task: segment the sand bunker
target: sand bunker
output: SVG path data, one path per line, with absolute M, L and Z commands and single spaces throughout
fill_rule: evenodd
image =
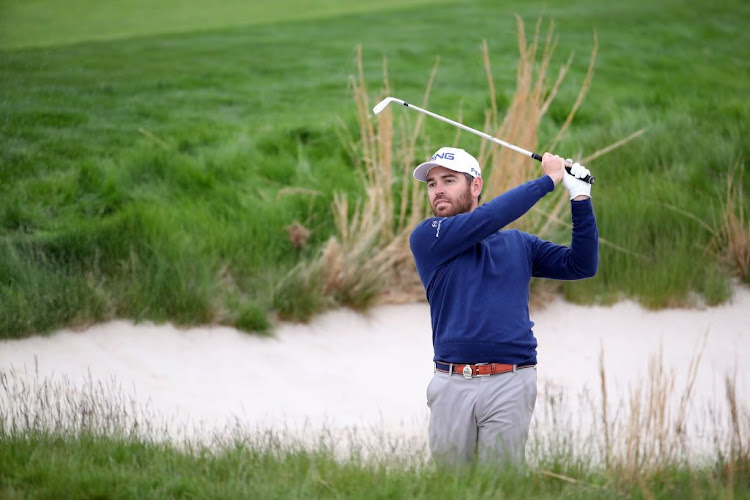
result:
M 425 304 L 376 307 L 367 317 L 348 311 L 329 312 L 308 325 L 280 324 L 273 338 L 263 338 L 223 327 L 179 329 L 170 326 L 114 321 L 79 332 L 61 331 L 50 336 L 0 342 L 0 370 L 13 370 L 20 379 L 65 379 L 76 385 L 93 380 L 115 380 L 130 397 L 168 419 L 196 424 L 205 430 L 220 429 L 233 422 L 249 428 L 328 428 L 393 433 L 424 442 L 428 414 L 424 391 L 432 374 L 429 311 Z M 725 400 L 725 376 L 733 373 L 740 403 L 750 407 L 750 290 L 739 288 L 730 304 L 699 310 L 676 309 L 651 312 L 627 300 L 610 307 L 583 307 L 559 300 L 532 316 L 539 344 L 538 355 L 539 395 L 535 428 L 543 428 L 551 417 L 549 398 L 558 406 L 551 410 L 571 421 L 584 419 L 601 400 L 600 353 L 606 373 L 608 398 L 613 408 L 610 418 L 615 418 L 616 406 L 632 397 L 633 389 L 649 377 L 649 360 L 661 359 L 660 366 L 674 376 L 673 399 L 679 400 L 687 380 L 689 364 L 705 341 L 690 402 L 693 414 L 705 416 L 705 408 Z

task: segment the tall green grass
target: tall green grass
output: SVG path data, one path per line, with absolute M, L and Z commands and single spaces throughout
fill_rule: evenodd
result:
M 65 44 L 71 30 L 44 18 L 18 17 L 50 34 L 45 48 L 15 48 L 7 42 L 0 57 L 0 336 L 15 337 L 122 316 L 180 323 L 225 323 L 251 330 L 268 330 L 280 306 L 300 319 L 314 310 L 315 288 L 281 296 L 276 285 L 299 263 L 316 255 L 335 230 L 331 206 L 335 192 L 346 194 L 352 202 L 365 194 L 345 136 L 357 138 L 356 110 L 348 79 L 356 70 L 354 52 L 361 44 L 367 88 L 378 89 L 383 79 L 382 58 L 387 57 L 390 93 L 409 100 L 422 95 L 435 60 L 439 61 L 429 107 L 479 129 L 490 106 L 480 43 L 487 40 L 500 116 L 505 112 L 513 92 L 518 50 L 513 12 L 529 23 L 537 19 L 542 4 L 479 2 L 413 6 L 346 14 L 341 9 L 312 21 L 297 16 L 237 26 L 225 10 L 209 31 L 161 34 L 156 22 L 141 37 Z M 644 127 L 643 137 L 588 164 L 599 180 L 592 193 L 602 236 L 613 245 L 602 247 L 601 269 L 595 279 L 562 287 L 568 299 L 584 302 L 634 297 L 650 307 L 722 302 L 730 295 L 733 270 L 704 224 L 719 230 L 730 166 L 746 163 L 749 105 L 743 95 L 748 85 L 748 5 L 729 0 L 712 5 L 710 17 L 697 2 L 675 0 L 605 6 L 595 1 L 560 3 L 546 7 L 545 16 L 557 25 L 555 72 L 575 52 L 568 77 L 538 130 L 540 151 L 564 122 L 586 72 L 594 31 L 600 43 L 592 84 L 572 125 L 555 150 L 567 156 L 583 157 Z M 415 149 L 421 157 L 454 140 L 455 129 L 437 122 L 428 124 Z M 306 247 L 292 246 L 285 228 L 296 221 L 312 231 Z M 458 146 L 479 152 L 480 139 L 463 135 Z M 415 118 L 405 115 L 394 130 L 409 130 Z M 750 176 L 738 176 L 738 190 L 748 190 Z M 748 214 L 747 196 L 733 209 Z M 123 19 L 111 6 L 108 19 Z M 185 16 L 199 8 L 186 4 Z

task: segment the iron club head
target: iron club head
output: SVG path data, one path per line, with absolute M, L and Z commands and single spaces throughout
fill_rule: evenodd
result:
M 392 102 L 396 102 L 404 105 L 404 101 L 393 97 L 387 97 L 379 102 L 373 109 L 373 113 L 377 115 L 381 112 Z

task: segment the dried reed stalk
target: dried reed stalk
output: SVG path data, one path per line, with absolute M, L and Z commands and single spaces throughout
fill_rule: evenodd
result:
M 690 411 L 690 404 L 693 398 L 700 363 L 707 339 L 707 333 L 696 347 L 687 370 L 687 378 L 676 407 L 674 403 L 675 374 L 665 368 L 662 352 L 650 358 L 646 378 L 630 390 L 627 406 L 621 410 L 627 418 L 618 421 L 608 419 L 608 403 L 604 370 L 603 355 L 600 361 L 600 375 L 602 387 L 602 419 L 604 426 L 605 465 L 609 470 L 621 472 L 628 480 L 637 480 L 643 474 L 683 463 L 687 459 L 690 445 L 686 435 L 686 424 Z
M 604 447 L 603 454 L 605 461 L 605 466 L 608 470 L 611 465 L 611 444 L 610 425 L 608 415 L 608 408 L 609 404 L 608 399 L 608 394 L 606 382 L 606 374 L 604 360 L 604 353 L 603 340 L 600 344 L 600 384 L 602 399 L 601 407 L 602 411 L 602 427 L 604 434 Z
M 364 76 L 361 47 L 357 47 L 357 77 L 350 79 L 357 109 L 360 137 L 356 143 L 349 144 L 350 149 L 362 162 L 360 170 L 366 195 L 355 207 L 351 208 L 345 196 L 336 195 L 332 206 L 337 236 L 328 241 L 318 261 L 307 268 L 306 272 L 319 272 L 322 279 L 323 293 L 332 297 L 337 305 L 365 308 L 378 300 L 394 303 L 418 300 L 425 295 L 414 268 L 407 240 L 411 229 L 426 216 L 426 205 L 417 184 L 403 180 L 411 178 L 409 174 L 417 160 L 416 145 L 421 133 L 424 118 L 421 114 L 407 135 L 404 121 L 400 126 L 400 142 L 395 141 L 393 115 L 388 109 L 377 116 L 376 127 L 370 117 L 371 104 Z M 426 107 L 431 87 L 437 73 L 437 61 L 429 78 L 422 105 Z M 387 61 L 383 60 L 384 92 L 389 93 Z M 396 205 L 397 194 L 400 202 Z
M 726 249 L 725 258 L 736 270 L 742 280 L 750 283 L 750 220 L 746 219 L 744 204 L 742 184 L 742 176 L 744 172 L 744 164 L 739 161 L 732 166 L 727 181 L 726 196 L 722 209 L 722 217 L 718 231 L 720 245 Z M 736 179 L 736 170 L 740 171 L 739 179 Z
M 601 398 L 593 398 L 587 390 L 581 393 L 580 408 L 571 407 L 563 403 L 571 395 L 556 389 L 554 381 L 547 381 L 540 395 L 534 417 L 541 425 L 532 434 L 531 446 L 532 450 L 531 464 L 544 464 L 561 456 L 566 457 L 564 462 L 574 468 L 580 466 L 604 470 L 610 480 L 630 486 L 638 485 L 646 496 L 645 485 L 651 484 L 655 476 L 712 460 L 730 475 L 746 479 L 750 464 L 750 409 L 742 403 L 736 383 L 738 364 L 725 380 L 725 403 L 711 401 L 708 414 L 714 417 L 708 427 L 701 427 L 707 422 L 695 420 L 695 409 L 706 409 L 696 404 L 697 377 L 707 339 L 707 333 L 696 344 L 685 373 L 686 378 L 678 384 L 675 372 L 666 365 L 660 351 L 649 358 L 647 372 L 622 396 L 615 398 L 604 360 L 604 353 L 600 349 L 599 383 L 601 387 Z M 710 439 L 714 448 L 701 449 L 701 443 L 709 444 Z M 688 420 L 694 426 L 687 433 Z
M 502 123 L 498 126 L 498 111 L 494 96 L 494 86 L 488 48 L 485 42 L 482 47 L 484 66 L 492 95 L 491 106 L 485 120 L 485 128 L 489 134 L 533 150 L 537 150 L 539 125 L 555 98 L 572 62 L 572 54 L 559 70 L 551 89 L 546 86 L 547 74 L 555 48 L 554 33 L 554 23 L 550 22 L 541 48 L 541 18 L 537 19 L 533 38 L 529 44 L 526 38 L 524 25 L 520 17 L 516 16 L 518 32 L 519 60 L 516 75 L 516 91 L 506 112 Z M 481 165 L 489 166 L 488 173 L 485 177 L 486 192 L 485 201 L 539 175 L 538 170 L 529 167 L 529 159 L 493 143 L 484 143 L 480 149 L 479 160 Z M 587 72 L 575 102 L 564 123 L 549 146 L 544 150 L 551 150 L 560 140 L 571 123 L 589 88 L 593 77 L 593 70 L 598 48 L 596 35 Z M 542 217 L 538 214 L 531 213 L 511 226 L 534 233 L 543 238 L 550 237 L 553 221 L 552 217 Z M 556 217 L 568 203 L 564 196 L 557 196 L 549 214 Z
M 516 91 L 500 124 L 493 90 L 494 86 L 488 47 L 485 42 L 482 47 L 484 66 L 490 90 L 492 92 L 491 107 L 485 118 L 485 128 L 488 134 L 498 137 L 509 143 L 521 145 L 528 149 L 536 149 L 538 128 L 543 115 L 542 110 L 545 100 L 544 76 L 552 55 L 552 28 L 548 32 L 541 61 L 537 64 L 537 55 L 541 25 L 541 17 L 536 24 L 534 37 L 529 45 L 526 38 L 524 25 L 520 17 L 516 16 L 518 34 L 519 58 L 516 74 Z M 483 142 L 478 157 L 479 163 L 486 168 L 484 200 L 488 200 L 532 178 L 536 172 L 528 167 L 528 159 L 513 151 L 491 142 Z

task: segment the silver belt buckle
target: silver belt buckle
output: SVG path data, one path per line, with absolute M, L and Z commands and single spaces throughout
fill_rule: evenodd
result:
M 462 373 L 465 379 L 471 379 L 473 374 L 473 372 L 471 366 L 467 364 L 468 365 L 465 365 L 462 371 Z

